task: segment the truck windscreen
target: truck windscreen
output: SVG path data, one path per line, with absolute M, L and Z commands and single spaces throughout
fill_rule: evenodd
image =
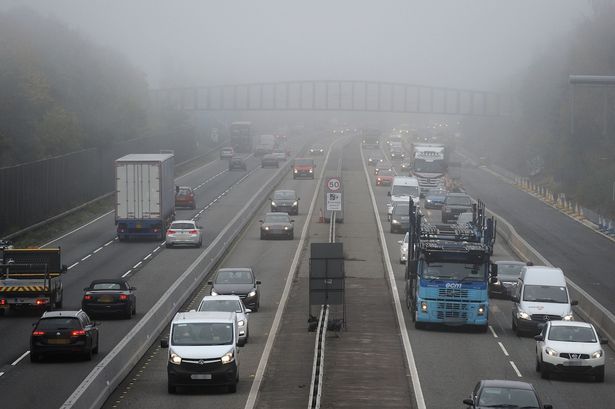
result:
M 430 162 L 423 159 L 415 159 L 414 164 L 414 172 L 433 173 L 444 173 L 444 164 L 442 160 L 435 160 Z
M 425 267 L 422 273 L 422 277 L 426 279 L 447 279 L 473 281 L 483 281 L 486 276 L 486 265 L 480 264 L 449 263 L 435 261 L 437 262 L 426 263 Z

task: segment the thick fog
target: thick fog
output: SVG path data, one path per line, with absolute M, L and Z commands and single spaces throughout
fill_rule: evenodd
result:
M 569 31 L 587 16 L 590 8 L 588 2 L 579 0 L 469 0 L 425 1 L 397 0 L 315 0 L 307 1 L 271 0 L 195 0 L 173 1 L 135 0 L 127 1 L 89 0 L 0 0 L 3 9 L 14 7 L 28 7 L 46 15 L 54 16 L 102 45 L 121 51 L 140 69 L 144 71 L 151 86 L 195 85 L 305 79 L 366 79 L 458 87 L 493 89 L 525 69 L 535 56 L 549 47 L 553 40 Z

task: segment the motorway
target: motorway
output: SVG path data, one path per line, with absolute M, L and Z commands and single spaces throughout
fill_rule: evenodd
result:
M 240 239 L 232 247 L 220 266 L 252 266 L 262 282 L 261 309 L 250 317 L 250 341 L 241 351 L 240 381 L 237 394 L 226 394 L 222 389 L 184 390 L 176 397 L 166 393 L 166 351 L 155 344 L 105 404 L 105 408 L 144 407 L 202 407 L 242 408 L 255 399 L 257 407 L 306 407 L 314 337 L 307 330 L 307 296 L 294 285 L 307 277 L 308 256 L 299 234 L 307 222 L 311 223 L 309 240 L 326 241 L 326 227 L 317 223 L 317 212 L 308 217 L 308 207 L 317 188 L 317 180 L 294 180 L 288 176 L 279 187 L 296 190 L 301 198 L 299 216 L 295 217 L 295 241 L 260 241 L 258 218 L 250 223 Z M 404 319 L 426 408 L 459 408 L 478 380 L 490 378 L 520 380 L 533 383 L 545 402 L 560 408 L 586 408 L 607 409 L 615 407 L 615 352 L 608 346 L 605 384 L 581 378 L 556 378 L 544 381 L 534 370 L 534 339 L 516 336 L 510 328 L 511 302 L 494 299 L 490 304 L 490 331 L 485 334 L 459 329 L 415 329 L 405 308 Z M 613 312 L 613 279 L 609 280 L 607 262 L 615 257 L 612 243 L 482 169 L 462 169 L 462 181 L 469 194 L 484 201 L 489 209 L 509 220 L 527 241 Z M 83 288 L 94 278 L 127 275 L 138 290 L 138 320 L 203 249 L 163 249 L 158 242 L 118 243 L 115 239 L 112 213 L 51 245 L 64 248 L 64 262 L 72 266 L 65 278 L 65 308 L 78 308 Z M 415 407 L 410 368 L 404 363 L 398 327 L 390 321 L 381 335 L 387 346 L 378 343 L 378 332 L 362 338 L 370 328 L 351 327 L 337 339 L 329 339 L 335 359 L 327 356 L 323 407 Z M 95 365 L 133 327 L 135 320 L 107 320 L 101 323 L 101 353 L 91 362 L 59 362 L 54 360 L 32 365 L 26 355 L 31 322 L 36 321 L 36 314 L 14 313 L 0 319 L 0 392 L 4 408 L 59 407 Z M 346 204 L 345 225 L 340 226 L 339 235 L 349 256 L 348 264 L 355 287 L 377 288 L 382 297 L 378 300 L 365 301 L 365 305 L 388 306 L 391 316 L 381 318 L 387 320 L 394 316 L 389 290 L 374 280 L 387 274 L 374 222 L 363 219 L 378 217 L 384 229 L 384 249 L 390 257 L 400 299 L 404 300 L 404 266 L 398 263 L 400 234 L 388 233 L 389 223 L 386 218 L 387 187 L 375 187 L 372 168 L 367 168 L 379 214 L 369 213 L 370 200 L 358 155 L 354 155 L 343 165 L 344 187 L 354 194 Z M 181 178 L 178 183 L 199 187 L 197 211 L 180 210 L 177 218 L 189 218 L 206 207 L 199 223 L 205 227 L 205 247 L 256 190 L 276 170 L 260 169 L 255 158 L 250 158 L 248 172 L 228 172 L 224 161 L 215 161 Z M 272 352 L 260 385 L 261 396 L 256 398 L 253 381 L 265 350 L 287 278 L 293 275 L 297 260 L 299 268 Z M 342 360 L 358 359 L 349 352 L 360 342 L 369 342 L 375 354 L 382 351 L 393 379 L 387 389 L 379 385 L 387 368 L 373 366 L 364 354 L 352 375 Z M 373 385 L 363 392 L 381 405 L 340 398 L 342 393 L 354 393 L 371 378 Z M 495 259 L 514 259 L 511 250 L 498 240 L 494 255 Z M 341 153 L 333 146 L 327 167 L 318 159 L 317 176 L 330 167 Z M 208 289 L 202 285 L 185 309 L 193 308 Z M 349 316 L 360 317 L 361 299 L 354 299 Z M 428 216 L 439 221 L 438 211 L 428 211 Z M 266 202 L 257 214 L 264 214 L 269 208 Z M 316 200 L 316 209 L 322 206 L 321 199 Z M 358 142 L 347 149 L 358 149 Z

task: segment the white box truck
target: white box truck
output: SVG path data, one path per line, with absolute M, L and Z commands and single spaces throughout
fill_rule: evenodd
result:
M 174 155 L 169 153 L 161 154 L 130 154 L 115 160 L 116 188 L 115 213 L 115 223 L 117 227 L 117 236 L 120 241 L 136 238 L 148 238 L 162 240 L 165 236 L 166 230 L 175 216 Z

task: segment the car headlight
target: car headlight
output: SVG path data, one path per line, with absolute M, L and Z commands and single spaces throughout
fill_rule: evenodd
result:
M 173 352 L 171 352 L 169 358 L 169 362 L 170 362 L 177 365 L 181 364 L 182 360 L 182 359 L 180 356 Z
M 213 288 L 210 293 L 212 296 L 217 296 L 218 294 Z
M 309 173 L 313 173 L 313 169 L 309 169 Z
M 531 318 L 529 314 L 521 310 L 517 312 L 517 316 L 519 319 L 530 320 L 531 320 Z
M 252 291 L 248 293 L 247 297 L 254 297 L 256 294 L 256 290 L 252 290 Z
M 294 169 L 294 173 L 298 173 L 298 170 L 296 169 Z
M 234 361 L 234 355 L 233 351 L 230 351 L 221 357 L 221 360 L 222 364 L 226 364 L 230 363 Z
M 272 204 L 270 205 L 275 207 L 276 205 L 277 204 L 273 201 L 270 203 Z
M 477 312 L 477 314 L 482 316 L 483 315 L 484 315 L 486 310 L 485 305 L 481 305 L 483 304 L 479 305 Z
M 294 207 L 298 205 L 298 201 L 294 201 L 296 202 L 293 202 L 292 206 Z
M 245 320 L 239 320 L 238 322 L 238 326 L 241 327 L 243 327 L 245 324 Z
M 597 358 L 601 358 L 603 355 L 603 349 L 596 351 L 591 354 L 591 357 L 595 359 Z
M 400 222 L 398 220 L 394 219 L 392 219 L 391 222 L 393 224 L 400 224 Z
M 427 204 L 428 203 L 432 203 L 432 200 L 430 199 L 426 199 Z
M 558 352 L 555 350 L 549 347 L 547 347 L 546 346 L 545 351 L 549 356 L 553 356 L 554 357 L 558 356 Z
M 269 226 L 264 226 L 264 230 L 269 230 Z
M 562 317 L 562 319 L 567 321 L 571 321 L 573 320 L 573 316 L 572 312 L 569 312 L 569 313 Z
M 494 284 L 493 282 L 494 285 L 499 286 L 501 285 L 501 282 L 498 278 L 495 282 Z
M 284 230 L 288 230 L 290 228 L 288 226 L 284 226 Z

